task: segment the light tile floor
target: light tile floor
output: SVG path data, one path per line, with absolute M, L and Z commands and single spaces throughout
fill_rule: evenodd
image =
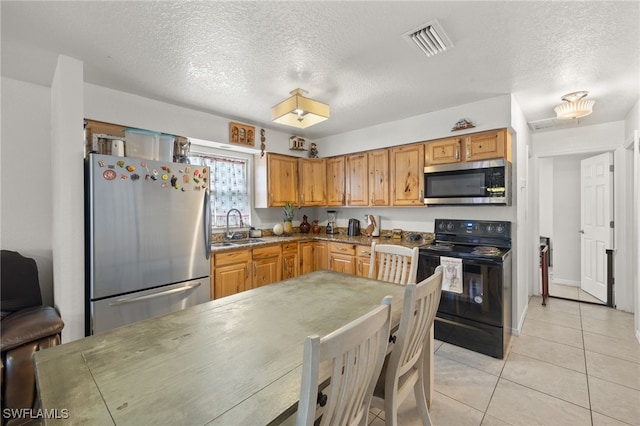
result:
M 573 426 L 640 425 L 640 345 L 634 336 L 633 315 L 602 306 L 550 298 L 545 307 L 541 306 L 541 297 L 531 297 L 521 335 L 512 337 L 510 350 L 503 361 L 445 343 L 436 341 L 434 398 L 430 412 L 434 426 L 568 425 Z M 399 424 L 406 426 L 421 426 L 414 398 L 410 396 L 400 407 Z M 369 419 L 370 426 L 384 426 L 384 412 L 373 409 Z

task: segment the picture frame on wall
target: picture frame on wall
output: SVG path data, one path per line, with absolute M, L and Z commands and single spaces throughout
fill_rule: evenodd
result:
M 230 142 L 236 144 L 247 146 L 255 146 L 255 127 L 248 125 L 234 122 L 230 122 Z

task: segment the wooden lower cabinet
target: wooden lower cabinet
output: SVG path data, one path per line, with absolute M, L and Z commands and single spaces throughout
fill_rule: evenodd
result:
M 371 255 L 371 247 L 369 246 L 358 245 L 356 248 L 357 262 L 356 275 L 368 278 L 369 274 Z
M 282 280 L 287 279 L 295 277 L 299 275 L 299 265 L 298 242 L 289 242 L 282 244 Z
M 299 243 L 299 274 L 302 275 L 321 269 L 328 269 L 328 243 L 321 241 L 307 241 Z
M 262 247 L 253 249 L 252 262 L 253 284 L 252 288 L 255 288 L 280 281 L 282 278 L 282 264 L 281 259 L 282 255 L 281 246 L 277 245 L 275 246 Z
M 250 250 L 241 250 L 230 252 L 217 254 L 213 256 L 213 267 L 212 298 L 217 299 L 247 290 L 251 288 L 251 277 L 249 270 L 251 259 L 251 254 Z
M 355 245 L 344 243 L 330 243 L 329 248 L 329 269 L 337 272 L 341 272 L 354 275 L 356 274 L 356 266 Z

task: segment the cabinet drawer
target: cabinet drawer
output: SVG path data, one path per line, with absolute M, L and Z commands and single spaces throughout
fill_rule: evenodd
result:
M 215 255 L 214 263 L 216 267 L 217 266 L 232 264 L 240 262 L 249 262 L 251 258 L 250 251 L 248 250 L 240 250 L 226 253 L 220 253 Z
M 371 254 L 371 247 L 369 246 L 363 246 L 359 245 L 358 247 L 357 245 L 356 252 L 358 257 L 363 257 L 370 258 Z
M 348 255 L 355 256 L 356 251 L 355 248 L 356 246 L 352 244 L 348 244 L 332 243 L 330 246 L 330 252 L 333 253 Z
M 274 246 L 271 246 L 255 248 L 253 250 L 253 260 L 275 257 L 279 256 L 281 253 L 281 248 L 278 244 Z
M 297 242 L 289 242 L 287 243 L 283 243 L 282 246 L 282 252 L 285 253 L 294 253 L 298 251 L 298 246 Z

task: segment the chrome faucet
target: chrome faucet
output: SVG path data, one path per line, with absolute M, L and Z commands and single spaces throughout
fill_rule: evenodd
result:
M 235 232 L 230 232 L 229 227 L 229 217 L 231 212 L 235 211 L 238 213 L 240 221 L 240 227 L 244 227 L 244 226 L 242 218 L 242 213 L 237 209 L 236 208 L 232 208 L 227 212 L 226 221 L 226 238 L 229 239 L 233 239 L 235 235 Z

